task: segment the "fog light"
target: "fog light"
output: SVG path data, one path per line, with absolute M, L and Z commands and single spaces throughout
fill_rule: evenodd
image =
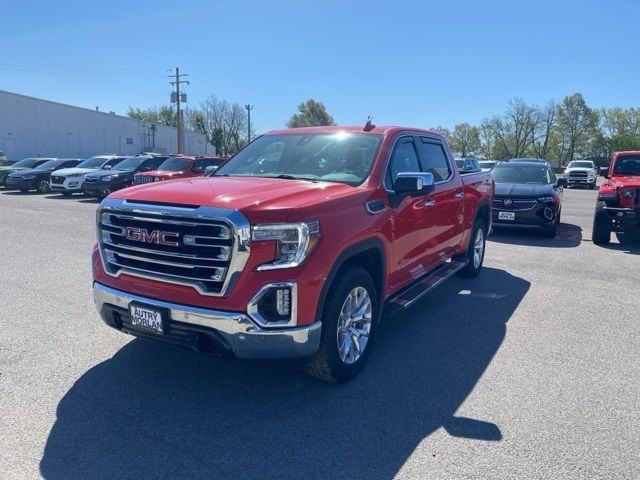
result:
M 278 289 L 276 295 L 277 296 L 276 309 L 279 315 L 286 316 L 290 315 L 290 291 L 289 287 L 284 289 Z
M 624 215 L 624 213 L 622 212 L 617 212 L 617 216 L 619 217 L 623 217 Z
M 552 209 L 548 207 L 547 206 L 544 210 L 544 215 L 548 220 L 552 220 L 554 217 L 554 213 Z

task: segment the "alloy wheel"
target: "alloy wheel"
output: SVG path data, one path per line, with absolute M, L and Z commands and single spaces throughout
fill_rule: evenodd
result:
M 371 331 L 372 313 L 372 303 L 368 291 L 362 287 L 355 287 L 348 295 L 343 304 L 338 322 L 337 335 L 337 343 L 339 356 L 344 363 L 350 365 L 356 362 L 362 355 L 367 345 Z

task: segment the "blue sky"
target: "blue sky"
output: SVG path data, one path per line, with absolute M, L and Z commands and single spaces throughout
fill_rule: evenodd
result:
M 365 1 L 329 0 L 304 1 L 206 0 L 176 2 L 93 1 L 25 1 L 5 3 L 0 22 L 0 89 L 72 104 L 124 114 L 129 105 L 144 107 L 169 103 L 168 70 L 178 65 L 191 81 L 188 91 L 191 107 L 209 95 L 255 105 L 251 117 L 258 132 L 283 127 L 300 102 L 311 97 L 324 103 L 339 124 L 361 124 L 370 113 L 377 124 L 399 124 L 419 127 L 450 126 L 465 121 L 476 123 L 503 110 L 509 97 L 519 96 L 539 104 L 580 90 L 591 106 L 640 106 L 640 52 L 637 31 L 640 20 L 640 0 L 470 1 Z

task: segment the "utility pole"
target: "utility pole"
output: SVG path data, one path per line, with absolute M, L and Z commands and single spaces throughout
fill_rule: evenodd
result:
M 247 104 L 246 103 L 245 107 L 247 111 L 248 115 L 248 143 L 252 142 L 251 141 L 251 110 L 253 109 L 253 105 Z
M 177 109 L 176 117 L 177 131 L 177 142 L 178 154 L 183 154 L 183 138 L 182 133 L 183 127 L 182 120 L 181 101 L 186 101 L 186 94 L 180 94 L 180 85 L 185 83 L 189 86 L 190 82 L 186 80 L 181 80 L 181 77 L 185 77 L 189 74 L 180 74 L 178 66 L 175 69 L 175 74 L 168 77 L 176 79 L 170 83 L 175 86 L 175 92 L 172 92 L 171 99 L 172 103 L 176 103 Z

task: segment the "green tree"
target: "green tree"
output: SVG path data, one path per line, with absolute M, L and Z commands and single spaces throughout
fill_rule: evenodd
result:
M 318 126 L 335 125 L 335 122 L 333 118 L 327 111 L 323 104 L 312 99 L 310 99 L 298 105 L 298 113 L 292 115 L 287 125 L 289 128 L 293 128 L 313 126 Z
M 558 107 L 557 112 L 557 118 L 558 124 L 555 138 L 556 142 L 555 148 L 560 164 L 562 165 L 575 159 L 588 156 L 590 152 L 590 141 L 595 135 L 597 131 L 598 115 L 595 111 L 588 107 L 582 95 L 578 92 L 572 95 L 565 97 Z
M 536 107 L 527 103 L 521 98 L 514 98 L 509 100 L 506 111 L 501 115 L 493 117 L 482 122 L 483 135 L 485 139 L 490 137 L 495 143 L 494 150 L 496 159 L 505 159 L 522 157 L 530 152 L 535 138 L 535 130 L 538 120 L 538 111 Z
M 448 128 L 440 126 L 435 127 L 429 128 L 429 130 L 436 132 L 442 135 L 447 141 L 448 142 L 450 142 L 451 132 Z
M 453 152 L 463 158 L 468 156 L 477 154 L 480 149 L 480 133 L 478 128 L 467 123 L 456 124 L 450 136 L 450 146 Z
M 140 108 L 136 108 L 129 106 L 127 116 L 131 118 L 157 124 L 165 125 L 173 127 L 176 127 L 176 113 L 171 106 L 152 107 L 144 109 Z

